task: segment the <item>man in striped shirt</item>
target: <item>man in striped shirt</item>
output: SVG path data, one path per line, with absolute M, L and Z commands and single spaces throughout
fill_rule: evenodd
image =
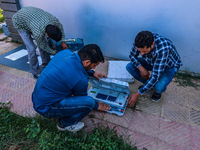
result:
M 50 60 L 50 54 L 56 54 L 56 51 L 51 48 L 48 44 L 48 38 L 50 38 L 58 42 L 58 41 L 62 40 L 61 44 L 63 49 L 67 49 L 68 47 L 64 41 L 65 39 L 65 35 L 62 24 L 59 21 L 56 17 L 49 13 L 41 9 L 34 7 L 24 7 L 18 11 L 14 16 L 13 14 L 12 21 L 14 26 L 17 30 L 21 37 L 27 49 L 28 53 L 28 57 L 31 70 L 34 78 L 37 78 L 40 73 L 41 73 L 38 61 L 36 54 L 36 50 L 35 46 L 33 42 L 33 37 L 36 42 L 39 49 L 42 61 L 42 65 L 45 67 L 48 63 Z
M 134 78 L 143 83 L 143 84 L 139 89 L 137 93 L 131 95 L 128 100 L 129 100 L 129 105 L 131 106 L 135 104 L 139 97 L 152 88 L 154 88 L 154 92 L 152 96 L 152 101 L 159 101 L 161 97 L 161 93 L 163 93 L 166 89 L 167 85 L 171 82 L 175 74 L 178 70 L 182 63 L 180 59 L 180 57 L 175 47 L 172 42 L 168 39 L 161 36 L 157 34 L 152 33 L 148 31 L 142 31 L 137 34 L 137 35 L 131 51 L 129 57 L 131 59 L 131 63 L 127 64 L 126 68 L 127 70 Z M 149 71 L 152 71 L 151 76 L 149 72 Z M 141 57 L 138 57 L 140 53 Z

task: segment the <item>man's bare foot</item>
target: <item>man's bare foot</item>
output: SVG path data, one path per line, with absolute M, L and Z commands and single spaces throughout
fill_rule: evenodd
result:
M 97 110 L 106 111 L 106 112 L 112 108 L 109 106 L 109 105 L 98 102 L 99 106 Z

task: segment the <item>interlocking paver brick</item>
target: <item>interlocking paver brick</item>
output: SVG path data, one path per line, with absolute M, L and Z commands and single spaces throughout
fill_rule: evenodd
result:
M 166 142 L 166 143 L 173 144 L 179 146 L 186 147 L 184 148 L 190 149 L 191 137 L 190 127 L 191 126 L 187 125 L 173 121 L 162 119 L 160 119 L 160 126 L 159 135 L 159 139 Z
M 91 132 L 98 124 L 107 125 L 111 128 L 115 128 L 118 134 L 127 139 L 128 136 L 133 145 L 136 141 L 137 148 L 142 149 L 144 146 L 150 150 L 200 150 L 200 100 L 200 88 L 178 86 L 174 79 L 169 85 L 166 91 L 162 95 L 161 101 L 157 103 L 149 101 L 153 90 L 140 97 L 136 108 L 141 111 L 134 111 L 130 108 L 127 108 L 125 114 L 121 117 L 103 112 L 97 111 L 90 112 L 94 115 L 94 119 L 87 116 L 82 120 L 85 124 L 85 132 Z M 27 72 L 23 71 L 0 64 L 0 102 L 6 103 L 10 101 L 13 104 L 11 110 L 14 111 L 23 116 L 34 116 L 38 113 L 34 112 L 31 96 L 36 80 L 32 79 L 32 74 Z M 102 73 L 107 74 L 108 70 L 108 61 L 104 61 L 106 62 L 100 65 L 94 70 Z M 138 87 L 143 84 L 135 80 L 130 86 L 131 93 L 134 93 L 138 91 Z M 196 82 L 200 85 L 199 81 Z
M 101 119 L 102 119 L 111 123 L 122 126 L 122 127 L 129 128 L 129 126 L 131 119 L 132 118 L 134 113 L 132 109 L 128 108 L 127 110 L 126 108 L 125 114 L 123 116 L 119 116 L 112 114 L 111 114 L 104 112 L 97 111 L 93 111 L 92 114 L 94 114 L 96 118 Z
M 150 99 L 151 96 L 149 96 L 143 95 L 145 96 L 140 96 L 142 97 L 138 100 L 138 104 L 136 105 L 136 109 L 143 111 L 141 112 L 146 112 L 146 113 L 158 116 L 162 115 L 161 114 L 163 101 L 162 100 L 158 102 L 152 102 Z
M 161 116 L 164 118 L 171 120 L 180 122 L 185 123 L 187 123 L 188 125 L 189 121 L 189 113 L 190 109 L 191 108 L 187 107 L 171 102 L 167 102 L 163 104 L 163 106 Z
M 127 133 L 129 136 L 130 141 L 132 141 L 132 145 L 136 144 L 137 148 L 140 149 L 144 148 L 144 147 L 148 149 L 149 150 L 156 150 L 157 143 L 157 139 L 144 134 L 139 132 L 133 131 L 128 131 L 128 133 Z
M 191 134 L 191 150 L 200 150 L 200 127 L 195 127 L 191 126 L 190 128 Z
M 26 116 L 29 116 L 28 113 L 27 109 L 28 110 L 33 110 L 33 106 L 31 98 L 31 95 L 27 96 L 26 96 L 22 94 L 18 94 L 17 96 L 12 98 L 11 101 L 11 102 L 13 105 L 14 106 L 10 109 L 15 112 L 16 112 L 20 115 L 22 115 L 22 113 L 24 117 L 24 114 L 23 112 L 27 111 L 25 112 Z
M 177 86 L 177 83 L 173 82 L 171 82 L 168 86 L 166 92 L 163 93 L 162 96 L 165 102 L 172 102 L 186 106 L 190 105 L 189 104 L 190 95 L 189 95 L 189 89 L 185 87 L 179 86 Z M 181 94 L 183 93 L 188 93 L 188 94 Z
M 12 90 L 6 89 L 3 87 L 1 87 L 0 90 L 0 102 L 7 103 L 14 97 L 16 97 L 18 94 L 18 92 L 13 92 Z
M 189 105 L 190 103 L 189 107 L 196 110 L 200 111 L 200 90 L 195 90 L 195 91 L 188 93 L 191 95 L 189 99 Z
M 197 126 L 200 126 L 200 111 L 194 110 L 195 109 L 191 109 L 190 112 L 190 122 Z
M 34 83 L 28 86 L 21 92 L 19 93 L 27 96 L 33 95 L 32 94 L 32 93 L 34 89 L 35 85 L 35 81 L 32 82 Z
M 95 118 L 90 118 L 87 116 L 82 120 L 85 124 L 85 128 L 83 129 L 87 132 L 91 132 L 95 127 L 102 126 L 106 127 L 107 126 L 111 129 L 116 131 L 118 135 L 120 135 L 124 137 L 125 138 L 127 138 L 127 130 L 128 132 L 127 128 L 122 127 L 112 123 L 110 123 L 104 120 Z
M 153 137 L 157 138 L 159 133 L 159 126 L 160 118 L 156 116 L 150 115 L 143 112 L 141 112 L 135 111 L 133 115 L 133 117 L 129 126 L 129 130 L 136 131 L 150 136 Z
M 124 136 L 122 137 L 126 138 L 129 136 L 127 135 L 128 129 L 118 125 L 111 123 L 109 123 L 107 124 L 109 128 L 115 130 L 118 134 L 119 135 Z
M 156 150 L 190 150 L 191 148 L 188 149 L 188 147 L 181 146 L 174 144 L 170 144 L 164 141 L 160 140 L 158 140 L 157 144 L 158 142 Z

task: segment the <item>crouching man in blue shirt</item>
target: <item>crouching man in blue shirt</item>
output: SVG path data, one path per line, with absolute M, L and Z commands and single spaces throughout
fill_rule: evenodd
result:
M 32 99 L 34 108 L 38 113 L 47 118 L 59 118 L 57 128 L 62 131 L 69 130 L 67 131 L 75 132 L 79 130 L 84 127 L 84 123 L 80 121 L 94 109 L 105 111 L 109 110 L 110 106 L 100 103 L 95 102 L 93 98 L 87 95 L 88 79 L 89 75 L 95 77 L 99 80 L 101 78 L 106 76 L 98 72 L 95 72 L 90 69 L 95 69 L 96 66 L 104 62 L 104 58 L 100 48 L 95 44 L 90 44 L 83 47 L 79 52 L 75 53 L 69 50 L 64 50 L 55 55 L 54 57 L 43 71 L 39 77 L 37 81 L 32 95 Z

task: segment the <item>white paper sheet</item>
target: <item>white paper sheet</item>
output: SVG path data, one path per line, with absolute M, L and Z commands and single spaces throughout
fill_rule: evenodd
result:
M 4 58 L 9 59 L 13 61 L 14 61 L 27 55 L 28 55 L 27 50 L 23 49 L 19 51 L 12 54 L 8 55 Z

